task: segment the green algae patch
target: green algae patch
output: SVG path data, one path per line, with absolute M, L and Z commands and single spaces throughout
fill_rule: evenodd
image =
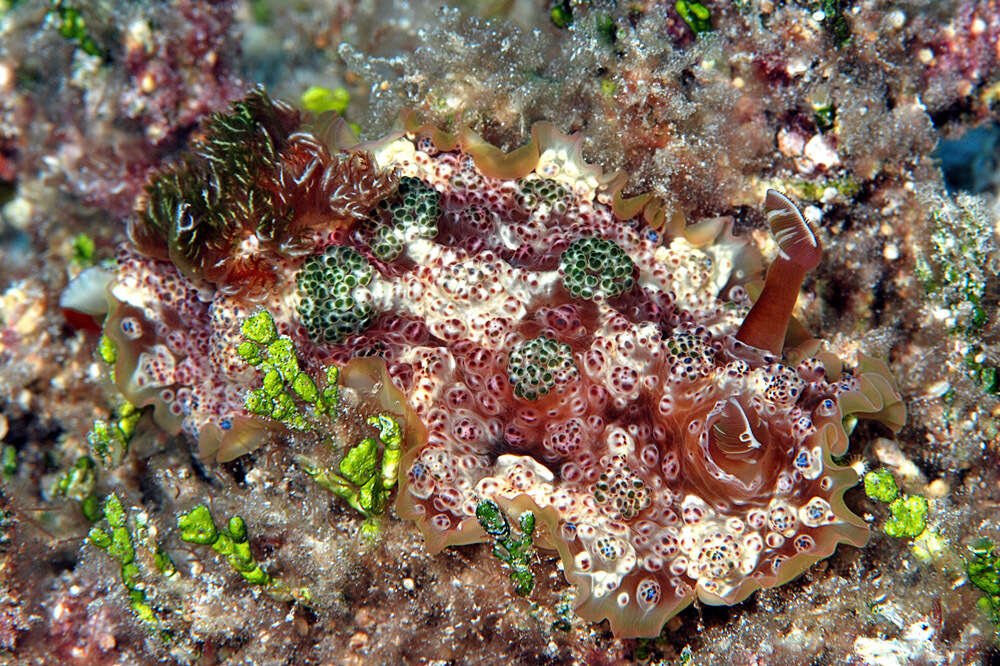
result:
M 226 559 L 232 568 L 236 571 L 249 583 L 259 585 L 269 585 L 272 581 L 272 577 L 262 569 L 253 556 L 249 542 L 248 533 L 244 519 L 239 516 L 231 516 L 226 528 L 221 530 L 217 528 L 209 510 L 205 505 L 198 505 L 188 513 L 179 515 L 178 526 L 181 530 L 181 539 L 186 542 L 209 546 Z
M 894 479 L 889 471 L 884 468 L 866 473 L 864 477 L 864 487 L 866 495 L 871 498 L 884 503 L 891 502 L 896 499 L 899 493 L 899 489 Z
M 103 550 L 120 563 L 120 578 L 133 612 L 140 622 L 166 642 L 170 639 L 170 634 L 162 629 L 160 621 L 148 600 L 145 590 L 145 586 L 140 580 L 140 572 L 136 555 L 135 544 L 141 540 L 129 529 L 126 511 L 116 494 L 111 494 L 106 499 L 103 506 L 103 514 L 107 521 L 107 529 L 96 525 L 89 531 L 88 540 L 91 544 Z
M 992 622 L 1000 627 L 1000 552 L 994 543 L 984 538 L 977 541 L 970 549 L 970 557 L 968 561 L 966 570 L 970 582 L 984 593 L 978 604 L 989 616 Z
M 477 505 L 476 516 L 481 526 L 495 541 L 492 552 L 495 557 L 510 568 L 510 577 L 514 585 L 514 591 L 519 596 L 528 596 L 532 590 L 534 583 L 534 574 L 529 566 L 533 551 L 533 537 L 535 526 L 535 515 L 529 511 L 522 513 L 519 519 L 520 537 L 514 537 L 507 519 L 498 505 L 490 500 L 484 500 Z
M 884 533 L 891 537 L 902 538 L 917 538 L 926 531 L 929 506 L 927 499 L 922 496 L 901 494 L 898 485 L 890 472 L 885 467 L 865 473 L 863 482 L 866 495 L 873 500 L 887 504 L 890 514 L 883 527 Z
M 926 519 L 928 511 L 928 500 L 921 496 L 904 496 L 896 499 L 889 503 L 889 509 L 892 515 L 886 522 L 883 528 L 887 536 L 913 538 L 919 536 L 926 528 Z
M 711 31 L 712 27 L 710 10 L 703 4 L 699 2 L 690 2 L 683 0 L 679 0 L 675 5 L 675 10 L 694 33 L 698 34 Z
M 118 467 L 128 452 L 131 440 L 134 435 L 138 422 L 142 415 L 142 411 L 130 403 L 125 401 L 116 411 L 113 417 L 109 420 L 97 419 L 88 433 L 87 438 L 91 451 L 104 467 L 109 468 Z
M 262 310 L 244 321 L 240 328 L 244 341 L 237 346 L 237 353 L 247 363 L 258 368 L 263 374 L 260 387 L 249 390 L 244 398 L 244 407 L 249 413 L 279 422 L 291 430 L 306 431 L 315 429 L 314 417 L 327 416 L 335 412 L 338 401 L 338 369 L 332 366 L 326 369 L 324 386 L 321 390 L 315 380 L 300 369 L 300 360 L 289 337 L 278 337 L 276 325 L 270 313 Z
M 105 58 L 106 54 L 92 37 L 88 29 L 87 23 L 80 10 L 61 0 L 57 0 L 48 14 L 51 22 L 62 36 L 68 40 L 75 42 L 82 51 L 91 56 Z
M 96 465 L 90 456 L 81 456 L 57 481 L 53 492 L 57 494 L 79 502 L 81 511 L 90 523 L 96 522 L 103 516 L 95 490 L 97 479 Z
M 331 111 L 341 114 L 345 111 L 350 101 L 350 94 L 345 88 L 339 87 L 332 89 L 319 86 L 310 86 L 301 96 L 300 100 L 303 107 L 310 112 L 318 114 Z
M 365 438 L 349 449 L 336 469 L 321 466 L 312 460 L 302 456 L 297 457 L 296 461 L 307 475 L 323 488 L 344 500 L 367 518 L 361 532 L 367 536 L 374 536 L 378 530 L 378 519 L 385 511 L 390 493 L 397 481 L 402 442 L 401 428 L 396 420 L 384 413 L 367 418 L 367 423 L 379 430 L 378 438 Z

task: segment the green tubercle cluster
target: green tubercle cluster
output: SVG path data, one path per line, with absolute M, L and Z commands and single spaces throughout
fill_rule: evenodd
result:
M 405 242 L 413 238 L 432 239 L 438 234 L 437 221 L 441 214 L 440 195 L 435 189 L 417 178 L 405 177 L 400 178 L 395 194 L 379 202 L 374 215 L 377 222 L 375 234 L 371 247 L 375 256 L 384 261 L 394 261 L 401 253 Z
M 301 322 L 313 341 L 337 344 L 342 343 L 348 336 L 360 333 L 370 325 L 375 312 L 372 302 L 372 294 L 368 287 L 374 275 L 374 270 L 368 260 L 351 248 L 343 246 L 330 246 L 322 253 L 311 256 L 303 264 L 296 277 L 299 304 L 297 310 Z
M 634 278 L 635 264 L 622 248 L 612 241 L 596 237 L 581 238 L 571 243 L 561 255 L 559 268 L 564 286 L 574 297 L 589 300 L 611 299 L 629 291 L 634 287 L 635 282 Z
M 264 372 L 262 387 L 252 389 L 245 395 L 244 406 L 249 413 L 275 420 L 294 430 L 312 430 L 311 418 L 329 415 L 335 411 L 338 403 L 338 387 L 339 369 L 333 366 L 326 369 L 324 386 L 320 389 L 311 377 L 300 369 L 298 357 L 291 339 L 284 336 L 279 337 L 273 318 L 269 312 L 261 310 L 241 323 L 241 333 L 245 341 L 236 348 L 242 359 Z
M 895 537 L 916 538 L 926 531 L 926 522 L 929 506 L 926 497 L 914 495 L 902 495 L 894 479 L 888 470 L 883 468 L 866 473 L 864 477 L 864 489 L 869 498 L 888 504 L 890 515 L 882 529 L 888 536 Z
M 516 396 L 526 400 L 535 400 L 546 394 L 554 388 L 562 385 L 576 377 L 578 372 L 573 360 L 572 351 L 569 345 L 545 336 L 540 336 L 517 345 L 510 353 L 508 365 L 508 378 Z
M 713 359 L 713 350 L 707 345 L 703 339 L 692 333 L 684 331 L 676 331 L 665 341 L 667 349 L 670 355 L 670 366 L 679 369 L 683 369 L 690 374 L 698 374 L 700 368 L 710 367 Z
M 985 595 L 979 600 L 979 605 L 990 617 L 992 622 L 1000 627 L 1000 551 L 995 544 L 988 539 L 983 538 L 978 540 L 970 549 L 970 556 L 966 565 L 966 571 L 970 582 L 982 591 Z
M 547 206 L 551 211 L 559 215 L 564 214 L 574 199 L 572 192 L 562 184 L 557 181 L 546 178 L 533 178 L 518 180 L 518 192 L 515 198 L 523 211 L 530 212 L 537 209 L 543 205 Z
M 184 542 L 211 546 L 216 552 L 225 557 L 232 567 L 250 584 L 269 585 L 272 581 L 272 577 L 262 569 L 253 557 L 248 539 L 248 534 L 245 522 L 241 516 L 231 516 L 226 529 L 221 530 L 217 528 L 209 510 L 205 505 L 198 505 L 188 513 L 180 515 L 178 519 L 178 526 L 181 530 L 181 538 Z
M 684 0 L 678 0 L 675 4 L 675 9 L 680 16 L 695 34 L 712 31 L 711 16 L 709 9 L 703 4 L 699 2 L 691 2 Z
M 533 589 L 534 575 L 530 567 L 530 561 L 533 551 L 533 535 L 535 527 L 535 515 L 529 511 L 522 513 L 519 518 L 520 538 L 515 538 L 512 534 L 508 520 L 496 503 L 490 500 L 483 500 L 477 505 L 476 516 L 484 531 L 494 539 L 493 555 L 511 568 L 510 578 L 514 584 L 515 593 L 520 596 L 527 596 Z
M 368 418 L 367 423 L 379 430 L 378 438 L 365 438 L 348 450 L 338 466 L 339 474 L 330 468 L 324 468 L 305 458 L 298 459 L 304 470 L 319 485 L 346 501 L 368 519 L 362 531 L 372 534 L 377 528 L 377 520 L 387 507 L 389 494 L 397 481 L 399 465 L 402 449 L 402 433 L 398 422 L 388 415 L 380 414 Z
M 108 530 L 95 526 L 89 532 L 89 543 L 108 552 L 110 556 L 118 560 L 121 566 L 121 581 L 126 589 L 132 610 L 142 623 L 157 632 L 163 641 L 169 640 L 169 634 L 161 628 L 160 622 L 148 601 L 143 585 L 139 579 L 139 572 L 133 536 L 127 525 L 127 514 L 116 494 L 111 494 L 106 499 L 103 506 L 103 512 L 108 524 Z M 173 567 L 171 563 L 170 572 L 165 575 L 172 575 Z
M 615 456 L 610 467 L 606 471 L 601 473 L 596 482 L 591 488 L 595 501 L 600 505 L 607 505 L 608 509 L 616 512 L 624 520 L 631 520 L 644 510 L 649 507 L 652 501 L 652 495 L 639 475 L 635 474 L 619 457 Z

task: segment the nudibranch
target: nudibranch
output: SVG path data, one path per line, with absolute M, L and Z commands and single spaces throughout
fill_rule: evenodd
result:
M 536 545 L 558 551 L 582 618 L 608 621 L 617 637 L 653 636 L 695 597 L 709 604 L 736 604 L 757 589 L 787 582 L 841 543 L 864 545 L 867 529 L 842 500 L 858 476 L 832 459 L 847 452 L 846 414 L 875 418 L 898 430 L 906 413 L 884 364 L 862 356 L 850 370 L 814 340 L 792 351 L 782 347 L 803 276 L 821 259 L 818 236 L 786 196 L 769 190 L 764 205 L 779 252 L 753 305 L 745 288 L 759 257 L 719 219 L 689 226 L 654 196 L 624 197 L 625 178 L 583 162 L 580 141 L 539 122 L 527 144 L 507 154 L 465 129 L 453 134 L 408 120 L 402 131 L 372 144 L 350 142 L 338 124 L 320 119 L 310 132 L 297 113 L 259 91 L 212 118 L 191 156 L 153 175 L 107 290 L 111 304 L 104 332 L 119 345 L 116 385 L 136 405 L 152 405 L 159 425 L 198 440 L 202 457 L 229 460 L 284 434 L 280 425 L 245 411 L 244 399 L 256 377 L 237 352 L 240 321 L 266 308 L 309 369 L 340 364 L 345 391 L 354 392 L 354 409 L 389 410 L 406 428 L 395 509 L 422 531 L 429 551 L 487 540 L 475 514 L 477 503 L 489 498 L 512 516 L 531 510 L 537 518 Z

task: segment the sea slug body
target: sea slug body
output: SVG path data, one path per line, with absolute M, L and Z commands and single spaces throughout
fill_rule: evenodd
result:
M 576 591 L 577 613 L 591 621 L 607 619 L 618 637 L 651 636 L 696 597 L 709 604 L 735 604 L 760 588 L 782 584 L 843 543 L 863 545 L 869 530 L 844 504 L 843 493 L 858 482 L 857 473 L 832 461 L 848 447 L 842 420 L 847 413 L 876 418 L 897 429 L 906 414 L 885 365 L 864 357 L 850 370 L 813 340 L 787 349 L 786 331 L 802 278 L 821 258 L 818 237 L 784 195 L 769 191 L 764 204 L 779 251 L 756 305 L 743 289 L 756 262 L 755 251 L 723 223 L 679 229 L 655 197 L 623 197 L 624 176 L 605 173 L 581 160 L 579 139 L 562 135 L 551 124 L 535 124 L 531 142 L 507 155 L 466 129 L 454 134 L 409 122 L 403 131 L 377 142 L 351 146 L 333 131 L 310 133 L 297 113 L 257 91 L 211 121 L 195 155 L 154 175 L 108 289 L 111 304 L 104 332 L 118 344 L 116 383 L 132 404 L 153 406 L 160 426 L 191 435 L 204 458 L 232 459 L 289 431 L 243 406 L 255 372 L 240 356 L 240 324 L 261 310 L 271 312 L 279 335 L 290 338 L 306 370 L 340 365 L 344 400 L 366 414 L 388 413 L 405 428 L 395 508 L 423 532 L 429 550 L 490 540 L 475 513 L 489 499 L 514 519 L 529 510 L 536 518 L 534 545 L 556 550 Z

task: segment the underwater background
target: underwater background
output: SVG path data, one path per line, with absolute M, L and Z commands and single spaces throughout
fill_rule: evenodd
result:
M 1000 658 L 1000 374 L 1000 253 L 1000 9 L 996 1 L 842 0 L 351 2 L 0 1 L 0 662 L 24 664 L 716 664 L 989 664 Z M 823 253 L 783 288 L 795 312 L 780 321 L 776 349 L 751 341 L 752 308 L 769 301 L 766 268 L 799 256 L 785 243 L 791 228 Z

